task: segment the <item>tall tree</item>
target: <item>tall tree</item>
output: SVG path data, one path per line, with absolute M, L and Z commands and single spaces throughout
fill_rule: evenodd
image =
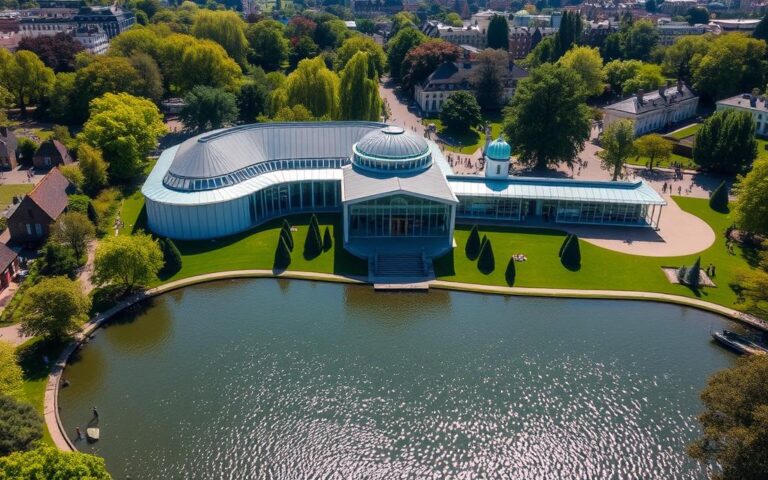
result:
M 667 161 L 671 155 L 672 151 L 672 144 L 662 136 L 657 134 L 649 134 L 638 138 L 635 142 L 635 150 L 638 155 L 648 158 L 648 168 L 652 171 L 656 162 Z
M 130 62 L 127 58 L 106 55 L 96 57 L 85 66 L 76 71 L 73 96 L 70 100 L 70 104 L 74 118 L 81 122 L 85 121 L 88 117 L 90 101 L 107 93 L 118 93 L 123 92 L 138 96 L 144 94 L 145 90 L 144 79 L 140 76 L 139 72 Z
M 565 67 L 574 71 L 580 78 L 584 86 L 588 96 L 597 96 L 602 94 L 604 90 L 604 84 L 603 61 L 597 48 L 583 46 L 581 47 L 575 47 L 569 50 L 560 58 L 559 63 Z
M 693 160 L 701 167 L 708 170 L 726 173 L 739 173 L 749 168 L 757 155 L 757 143 L 754 137 L 755 133 L 755 126 L 751 113 L 742 111 L 728 110 L 721 110 L 708 118 L 697 132 L 693 150 Z
M 739 359 L 734 367 L 718 372 L 711 376 L 700 396 L 705 408 L 699 419 L 703 427 L 703 436 L 692 443 L 689 447 L 689 453 L 696 459 L 708 466 L 716 464 L 719 468 L 712 478 L 719 479 L 731 479 L 758 480 L 763 479 L 768 471 L 768 380 L 768 356 L 755 355 Z
M 475 89 L 477 101 L 481 108 L 485 110 L 498 110 L 503 107 L 503 101 L 505 74 L 508 68 L 509 58 L 509 54 L 503 50 L 485 49 L 477 55 L 476 61 L 477 65 L 471 81 Z
M 578 43 L 581 37 L 583 27 L 581 17 L 579 13 L 572 13 L 567 11 L 562 14 L 560 27 L 554 37 L 554 54 L 552 60 L 557 60 L 565 54 L 573 45 Z
M 203 39 L 208 39 L 216 42 L 224 48 L 228 55 L 239 63 L 244 64 L 246 60 L 246 55 L 248 48 L 248 42 L 245 36 L 245 24 L 240 15 L 233 11 L 220 11 L 200 10 L 195 18 L 191 32 L 195 37 Z
M 739 33 L 729 33 L 718 37 L 712 41 L 706 55 L 693 57 L 691 69 L 694 86 L 698 92 L 710 100 L 717 100 L 750 90 L 756 86 L 765 84 L 766 66 L 766 43 Z
M 711 42 L 711 36 L 707 35 L 692 35 L 678 38 L 675 43 L 667 47 L 664 51 L 662 69 L 665 74 L 682 80 L 686 82 L 690 82 L 692 78 L 692 65 L 695 57 L 699 58 L 703 56 L 708 52 Z
M 99 148 L 109 163 L 109 175 L 117 181 L 126 181 L 141 172 L 147 154 L 156 144 L 159 137 L 167 131 L 157 107 L 150 101 L 131 96 L 125 93 L 115 94 L 109 93 L 91 102 L 91 114 L 82 131 L 79 135 L 80 139 L 92 146 Z
M 91 304 L 90 298 L 83 292 L 80 284 L 65 277 L 46 277 L 26 291 L 18 307 L 14 312 L 14 319 L 21 323 L 21 330 L 25 335 L 41 336 L 55 341 L 59 341 L 74 333 L 87 319 Z
M 43 438 L 43 419 L 32 405 L 19 402 L 8 396 L 0 395 L 0 456 L 8 455 L 14 452 L 26 451 L 31 449 Z
M 426 36 L 416 29 L 411 27 L 401 29 L 395 36 L 390 39 L 386 45 L 388 67 L 389 67 L 390 76 L 398 80 L 402 79 L 401 67 L 408 51 L 426 41 Z
M 335 50 L 339 48 L 346 38 L 347 39 L 352 32 L 347 28 L 345 23 L 339 19 L 332 19 L 319 24 L 315 32 L 314 41 L 322 48 Z
M 112 480 L 105 466 L 104 459 L 93 455 L 76 452 L 64 452 L 49 446 L 42 446 L 36 449 L 25 452 L 17 452 L 5 457 L 0 457 L 0 471 L 8 478 L 18 480 L 60 479 Z
M 687 11 L 685 16 L 686 20 L 690 25 L 703 24 L 708 24 L 710 17 L 710 13 L 706 7 L 690 7 Z
M 184 96 L 184 106 L 179 114 L 185 126 L 200 132 L 220 128 L 235 121 L 238 115 L 235 95 L 219 88 L 214 88 L 200 85 L 195 87 Z
M 401 71 L 402 77 L 401 85 L 405 90 L 412 91 L 416 85 L 424 80 L 442 64 L 446 62 L 456 62 L 461 54 L 461 49 L 457 46 L 451 43 L 440 40 L 429 40 L 409 50 L 402 63 Z
M 367 120 L 376 121 L 380 119 L 382 103 L 379 93 L 376 70 L 369 60 L 369 54 L 363 50 L 352 56 L 341 73 L 339 93 L 339 99 L 340 105 L 339 112 L 341 120 Z
M 157 242 L 151 236 L 144 234 L 135 234 L 130 236 L 124 236 L 110 237 L 100 243 L 96 250 L 93 279 L 97 285 L 113 284 L 122 287 L 126 292 L 138 287 L 146 285 L 156 278 L 158 273 L 164 264 L 162 251 Z
M 736 198 L 734 202 L 733 217 L 736 224 L 741 229 L 761 235 L 768 235 L 768 160 L 760 159 L 755 161 L 750 172 L 743 177 L 739 177 L 736 187 Z
M 108 179 L 108 165 L 104 160 L 100 150 L 92 146 L 85 143 L 79 143 L 77 151 L 78 166 L 83 174 L 84 179 L 82 187 L 85 193 L 92 195 L 97 194 L 101 188 L 107 185 Z
M 312 59 L 305 59 L 300 62 L 297 69 L 289 75 L 286 81 L 285 90 L 288 105 L 293 106 L 299 104 L 305 106 L 316 118 L 325 117 L 335 120 L 338 110 L 339 78 L 335 73 L 329 70 L 321 57 L 316 57 Z
M 627 30 L 622 34 L 621 41 L 622 52 L 625 59 L 635 59 L 645 61 L 649 60 L 652 50 L 658 45 L 659 39 L 658 28 L 649 20 L 641 20 L 636 22 Z
M 645 91 L 650 91 L 656 89 L 664 84 L 665 80 L 659 65 L 648 63 L 642 63 L 634 76 L 626 80 L 622 85 L 622 91 L 626 94 L 638 92 L 641 88 Z
M 128 59 L 130 64 L 136 71 L 141 79 L 141 81 L 136 91 L 136 95 L 147 98 L 158 104 L 164 95 L 163 78 L 157 63 L 150 55 L 140 52 L 136 52 Z
M 634 123 L 630 120 L 619 120 L 607 126 L 603 132 L 602 145 L 604 149 L 601 153 L 603 166 L 606 170 L 612 170 L 612 180 L 617 181 L 625 162 L 635 151 L 634 142 Z
M 237 95 L 237 100 L 238 118 L 247 123 L 251 123 L 260 115 L 265 114 L 267 107 L 269 94 L 266 84 L 251 80 L 244 83 L 241 87 Z
M 267 70 L 277 70 L 288 59 L 289 53 L 289 42 L 284 36 L 284 28 L 282 24 L 273 20 L 264 20 L 249 26 L 246 34 L 250 47 L 249 61 Z
M 418 20 L 414 14 L 410 12 L 403 11 L 396 14 L 392 17 L 392 26 L 391 33 L 395 35 L 405 28 L 408 27 L 412 28 L 416 28 L 416 23 Z
M 46 96 L 53 86 L 55 78 L 53 70 L 48 67 L 31 51 L 21 50 L 4 58 L 0 55 L 0 63 L 5 64 L 1 67 L 0 76 L 0 81 L 15 97 L 16 103 L 21 110 L 22 116 L 26 117 L 28 104 L 41 101 Z
M 490 20 L 487 32 L 487 47 L 493 49 L 501 49 L 505 51 L 509 50 L 509 26 L 506 17 L 502 15 L 493 15 Z
M 589 136 L 591 114 L 585 102 L 584 92 L 575 73 L 561 66 L 545 64 L 531 72 L 530 76 L 520 82 L 513 98 L 505 111 L 504 127 L 506 136 L 520 152 L 519 160 L 533 165 L 538 169 L 544 169 L 551 165 L 564 162 L 571 166 L 574 159 Z
M 73 251 L 77 259 L 82 259 L 85 255 L 87 251 L 88 242 L 94 238 L 95 234 L 95 229 L 93 224 L 85 214 L 77 212 L 67 212 L 59 217 L 53 225 L 51 233 L 51 238 L 57 242 L 69 246 Z
M 768 14 L 763 16 L 763 17 L 756 27 L 752 34 L 752 37 L 759 40 L 768 41 Z
M 371 37 L 358 34 L 346 39 L 337 51 L 334 68 L 338 71 L 342 71 L 355 54 L 359 52 L 366 52 L 368 55 L 368 59 L 375 71 L 375 78 L 377 79 L 384 73 L 386 66 L 386 56 L 383 49 Z
M 477 101 L 473 95 L 465 91 L 459 91 L 451 94 L 445 102 L 440 113 L 440 120 L 448 129 L 460 134 L 468 132 L 471 128 L 480 125 L 482 118 L 480 108 Z
M 72 36 L 64 32 L 60 32 L 55 35 L 43 35 L 35 37 L 23 37 L 16 50 L 27 50 L 36 54 L 45 65 L 57 72 L 70 72 L 74 70 L 74 59 L 76 54 L 84 50 L 84 46 Z

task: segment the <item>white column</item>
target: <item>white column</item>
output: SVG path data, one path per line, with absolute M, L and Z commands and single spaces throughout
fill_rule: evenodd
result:
M 448 242 L 449 242 L 449 247 L 453 245 L 453 241 L 455 226 L 456 209 L 456 205 L 451 205 L 450 208 L 450 226 Z
M 344 242 L 346 245 L 349 241 L 349 225 L 348 210 L 348 206 L 345 202 L 343 205 L 343 225 L 344 233 L 343 231 L 344 238 Z

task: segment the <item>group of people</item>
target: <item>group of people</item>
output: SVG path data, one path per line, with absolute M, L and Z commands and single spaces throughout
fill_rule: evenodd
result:
M 715 277 L 716 273 L 716 269 L 715 265 L 710 263 L 706 268 L 705 271 L 708 277 L 713 278 Z
M 514 254 L 512 257 L 514 261 L 519 262 L 523 262 L 527 261 L 527 257 L 525 255 L 521 254 Z

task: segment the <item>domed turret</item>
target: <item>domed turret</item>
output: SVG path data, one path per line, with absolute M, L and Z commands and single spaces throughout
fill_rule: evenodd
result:
M 511 155 L 511 147 L 501 136 L 488 144 L 485 150 L 485 176 L 491 178 L 508 178 L 509 162 Z
M 389 126 L 369 133 L 353 146 L 353 164 L 363 169 L 382 172 L 395 171 L 418 171 L 429 167 L 432 162 L 429 146 L 423 138 L 406 131 L 402 128 L 397 126 Z

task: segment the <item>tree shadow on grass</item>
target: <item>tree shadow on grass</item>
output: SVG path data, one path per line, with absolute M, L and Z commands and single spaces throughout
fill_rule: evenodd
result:
M 18 362 L 22 369 L 23 374 L 25 381 L 33 381 L 42 379 L 48 376 L 52 367 L 67 344 L 66 340 L 62 341 L 48 340 L 41 338 L 36 338 L 27 342 L 18 348 L 17 353 Z M 47 357 L 48 362 L 44 361 Z

